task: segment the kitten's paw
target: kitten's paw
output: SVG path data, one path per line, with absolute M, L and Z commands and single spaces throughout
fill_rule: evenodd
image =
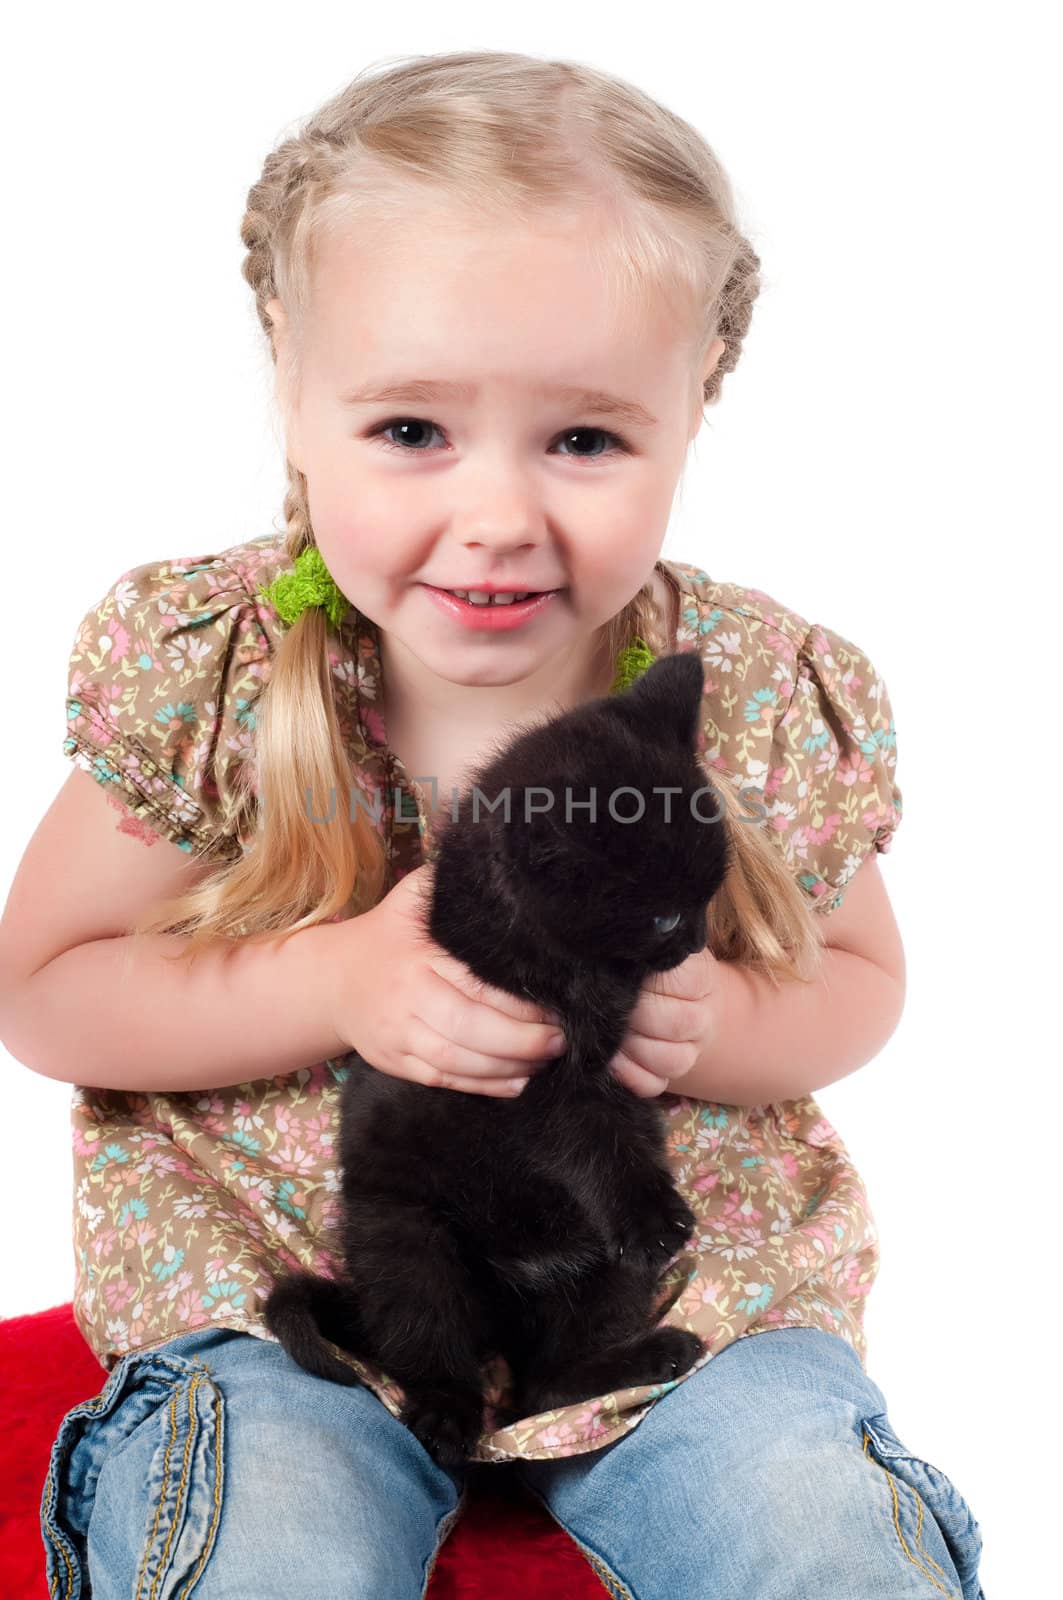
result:
M 411 1430 L 439 1466 L 452 1468 L 465 1464 L 473 1454 L 483 1430 L 483 1397 L 462 1392 L 432 1388 L 407 1392 L 400 1413 L 400 1420 Z
M 669 1326 L 660 1328 L 648 1337 L 638 1352 L 639 1375 L 629 1380 L 631 1384 L 640 1383 L 669 1382 L 687 1372 L 705 1350 L 704 1342 L 695 1335 L 685 1330 Z
M 669 1326 L 656 1329 L 633 1344 L 595 1356 L 561 1371 L 545 1371 L 525 1376 L 516 1400 L 524 1416 L 532 1416 L 626 1388 L 670 1382 L 686 1373 L 706 1348 L 697 1335 Z
M 688 1242 L 696 1226 L 696 1216 L 679 1194 L 672 1190 L 645 1208 L 626 1232 L 618 1250 L 618 1261 L 641 1268 L 662 1269 Z

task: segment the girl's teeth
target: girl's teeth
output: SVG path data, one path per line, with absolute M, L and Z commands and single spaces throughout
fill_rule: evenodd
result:
M 526 598 L 529 592 L 508 593 L 492 595 L 483 591 L 466 591 L 452 590 L 447 591 L 459 598 L 466 599 L 471 603 L 479 605 L 497 604 L 504 605 Z

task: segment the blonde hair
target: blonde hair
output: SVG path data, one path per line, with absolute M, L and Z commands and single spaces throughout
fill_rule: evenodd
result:
M 589 243 L 612 304 L 667 304 L 690 334 L 692 401 L 715 405 L 724 376 L 736 366 L 759 288 L 759 258 L 737 226 L 731 184 L 716 157 L 693 127 L 634 86 L 582 64 L 498 50 L 393 58 L 360 74 L 267 155 L 261 176 L 249 192 L 241 232 L 247 253 L 242 267 L 274 362 L 285 360 L 283 393 L 298 393 L 300 338 L 310 303 L 316 247 L 328 233 L 399 224 L 419 202 L 435 205 L 452 218 L 577 219 L 591 207 L 607 224 Z M 132 931 L 185 933 L 189 956 L 220 938 L 263 940 L 368 909 L 380 899 L 386 873 L 382 841 L 363 807 L 324 826 L 308 817 L 304 794 L 349 793 L 353 773 L 333 702 L 328 654 L 329 628 L 322 607 L 313 607 L 286 630 L 256 709 L 254 770 L 260 804 L 246 783 L 227 822 L 243 849 Z M 822 948 L 813 913 L 766 828 L 751 825 L 727 776 L 707 766 L 727 815 L 735 865 L 708 910 L 710 947 L 719 958 L 743 961 L 777 977 L 812 978 Z M 611 662 L 636 633 L 658 654 L 670 651 L 649 581 L 601 631 L 601 648 Z M 314 542 L 305 475 L 288 461 L 285 551 L 292 561 Z M 279 299 L 292 334 L 281 354 L 268 305 Z M 702 381 L 706 355 L 718 337 L 726 347 L 711 374 Z

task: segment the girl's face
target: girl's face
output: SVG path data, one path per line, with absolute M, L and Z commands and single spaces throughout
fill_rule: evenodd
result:
M 379 247 L 338 238 L 322 240 L 315 264 L 297 400 L 288 399 L 287 454 L 307 479 L 312 527 L 325 563 L 346 596 L 387 634 L 390 648 L 453 684 L 499 686 L 527 679 L 559 654 L 575 659 L 597 628 L 620 610 L 648 579 L 661 547 L 686 450 L 702 419 L 684 336 L 663 307 L 640 316 L 622 309 L 614 325 L 582 235 L 549 234 L 540 228 L 465 231 L 428 220 L 388 232 Z M 555 592 L 514 627 L 470 626 L 432 591 L 453 588 Z M 271 301 L 280 353 L 287 332 L 280 301 Z M 716 341 L 703 375 L 711 371 L 724 347 Z

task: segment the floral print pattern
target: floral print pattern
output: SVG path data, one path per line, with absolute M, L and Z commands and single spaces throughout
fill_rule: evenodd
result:
M 335 1143 L 339 1092 L 347 1069 L 341 1057 L 282 1076 L 206 1091 L 142 1092 L 73 1088 L 75 1315 L 82 1333 L 107 1371 L 128 1351 L 149 1349 L 196 1327 L 215 1323 L 269 1339 L 260 1313 L 274 1274 L 284 1264 L 336 1270 L 330 1242 L 341 1195 Z M 123 575 L 84 616 L 71 649 L 64 752 L 122 799 L 132 818 L 191 853 L 221 825 L 220 856 L 240 851 L 225 828 L 232 815 L 235 775 L 253 753 L 254 710 L 285 627 L 258 590 L 288 567 L 281 538 L 271 535 L 215 555 L 151 562 Z M 901 816 L 894 720 L 885 684 L 858 646 L 752 589 L 713 580 L 698 566 L 663 560 L 657 566 L 679 599 L 675 649 L 699 652 L 706 674 L 700 747 L 709 766 L 737 786 L 757 822 L 768 827 L 817 915 L 830 915 L 865 856 L 888 851 Z M 657 1315 L 704 1338 L 708 1349 L 692 1372 L 736 1339 L 783 1326 L 815 1326 L 844 1337 L 864 1361 L 863 1304 L 878 1269 L 877 1234 L 867 1195 L 842 1141 L 812 1097 L 742 1109 L 665 1093 L 659 1098 L 675 1182 L 698 1218 L 693 1238 L 662 1275 Z M 388 747 L 381 704 L 381 659 L 377 627 L 352 606 L 329 642 L 336 710 L 359 782 L 380 790 L 387 891 L 431 849 L 426 798 Z M 555 1458 L 597 1449 L 631 1431 L 661 1395 L 691 1374 L 670 1383 L 630 1388 L 496 1428 L 489 1408 L 475 1459 Z M 386 1373 L 347 1357 L 384 1405 L 397 1415 L 403 1391 Z M 490 1404 L 506 1400 L 507 1366 L 500 1356 L 484 1368 Z

